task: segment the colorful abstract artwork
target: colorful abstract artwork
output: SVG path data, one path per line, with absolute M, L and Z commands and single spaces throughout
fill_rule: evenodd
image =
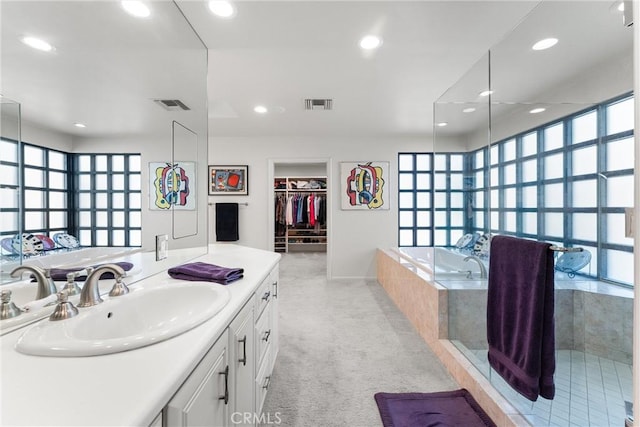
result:
M 244 165 L 245 166 L 209 166 L 209 195 L 248 195 L 248 166 Z
M 188 210 L 196 210 L 196 202 L 195 191 L 191 190 L 195 188 L 195 162 L 180 162 L 176 163 L 164 162 L 151 162 L 149 166 L 150 196 L 150 209 L 155 210 L 169 210 L 173 205 L 173 209 Z
M 341 208 L 344 210 L 382 210 L 389 209 L 389 205 L 385 200 L 384 187 L 386 178 L 389 168 L 389 162 L 378 162 L 371 161 L 367 162 L 341 162 L 341 180 L 344 187 L 344 192 L 341 198 Z

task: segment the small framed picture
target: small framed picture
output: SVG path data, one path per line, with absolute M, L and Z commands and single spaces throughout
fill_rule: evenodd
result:
M 209 165 L 208 169 L 209 189 L 209 195 L 248 195 L 248 165 L 232 166 L 215 166 Z

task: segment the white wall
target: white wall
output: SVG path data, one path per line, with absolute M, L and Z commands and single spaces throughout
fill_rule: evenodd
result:
M 23 120 L 21 123 L 21 138 L 23 142 L 67 152 L 71 152 L 73 140 L 70 134 L 63 134 L 39 127 Z
M 397 247 L 397 152 L 428 152 L 433 150 L 431 139 L 371 138 L 336 137 L 332 138 L 293 137 L 273 138 L 211 138 L 209 145 L 209 164 L 230 165 L 244 164 L 249 165 L 249 196 L 209 196 L 210 203 L 221 202 L 247 202 L 249 206 L 241 206 L 239 213 L 239 244 L 269 250 L 274 238 L 269 231 L 269 211 L 273 205 L 273 184 L 270 180 L 269 161 L 286 162 L 288 158 L 295 163 L 299 160 L 309 159 L 316 164 L 318 159 L 327 159 L 330 167 L 329 182 L 329 225 L 328 237 L 330 250 L 328 256 L 329 269 L 332 278 L 375 278 L 375 252 L 377 248 Z M 341 211 L 339 198 L 342 193 L 339 165 L 343 161 L 390 161 L 390 170 L 386 172 L 384 192 L 388 210 L 365 211 Z M 214 228 L 213 210 L 209 208 L 210 230 Z M 215 242 L 215 237 L 211 231 L 210 242 Z

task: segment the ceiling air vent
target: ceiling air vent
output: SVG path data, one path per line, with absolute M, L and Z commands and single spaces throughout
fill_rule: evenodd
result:
M 179 100 L 171 100 L 159 99 L 155 99 L 154 102 L 162 107 L 168 111 L 187 111 L 191 109 L 184 104 L 184 103 Z
M 333 100 L 331 99 L 305 99 L 305 110 L 332 110 Z

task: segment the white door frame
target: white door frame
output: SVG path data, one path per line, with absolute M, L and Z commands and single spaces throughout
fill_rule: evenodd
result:
M 332 275 L 331 272 L 333 245 L 332 208 L 333 191 L 332 176 L 333 175 L 331 158 L 279 158 L 275 159 L 268 159 L 268 178 L 267 182 L 268 188 L 268 220 L 268 247 L 270 251 L 274 251 L 275 219 L 275 205 L 274 201 L 275 195 L 274 187 L 275 171 L 276 164 L 296 164 L 300 165 L 309 164 L 324 164 L 327 181 L 326 219 L 327 223 L 327 279 L 331 279 Z

